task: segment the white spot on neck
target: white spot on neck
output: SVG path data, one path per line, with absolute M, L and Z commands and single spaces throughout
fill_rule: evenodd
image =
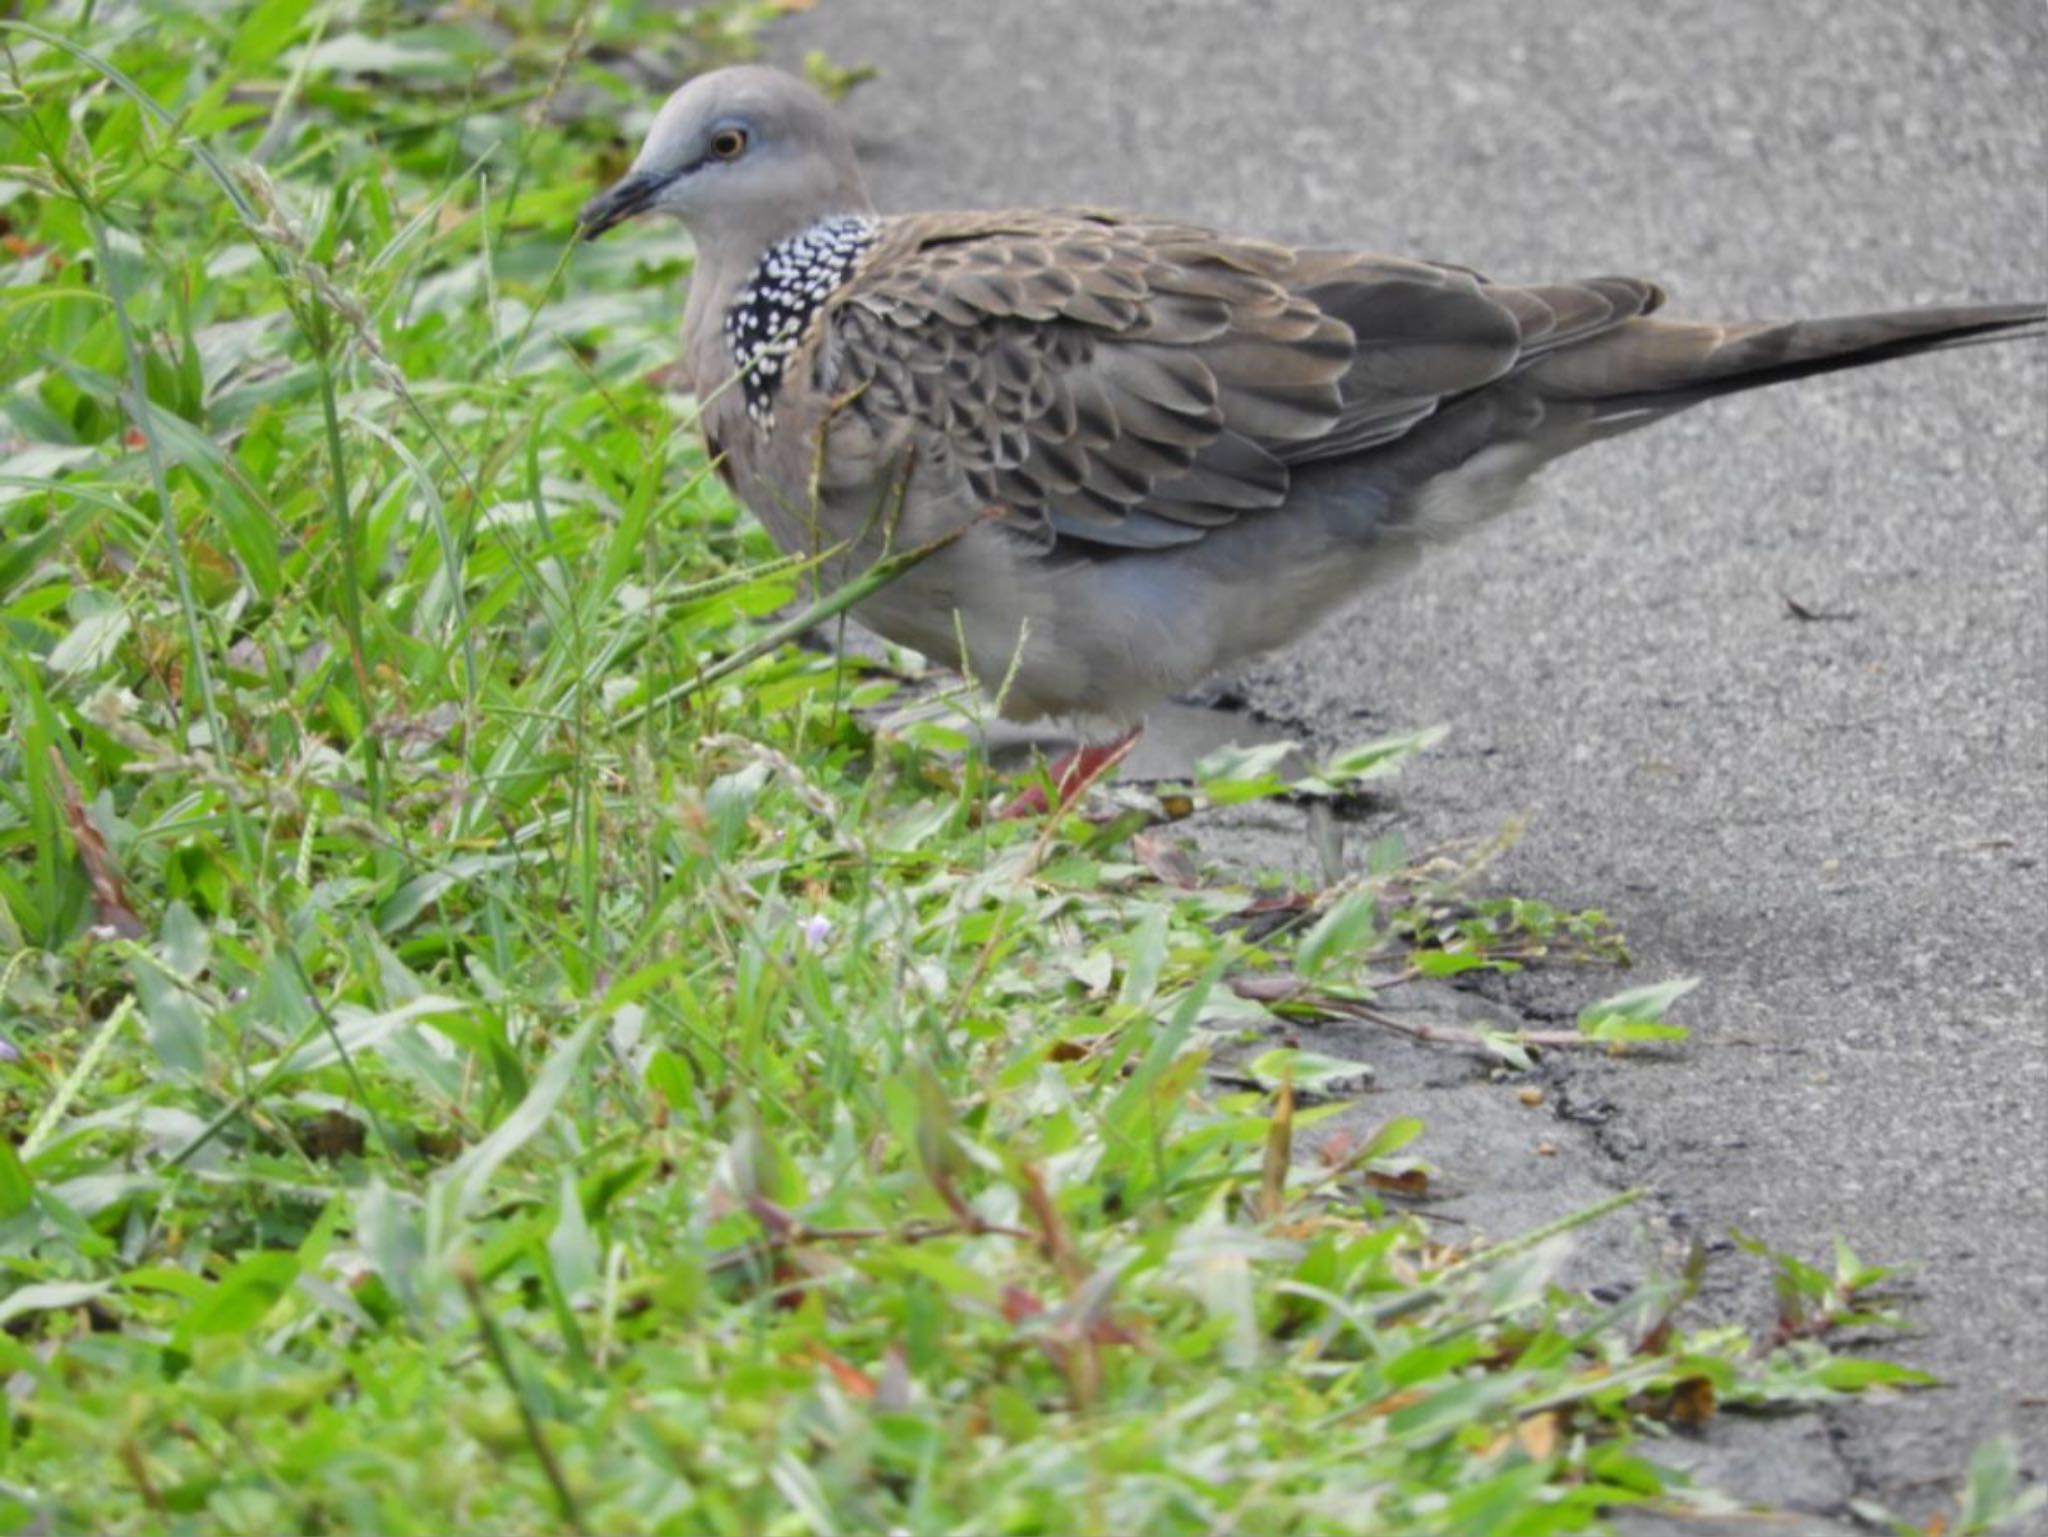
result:
M 797 350 L 813 317 L 857 269 L 861 256 L 875 240 L 879 227 L 873 219 L 851 215 L 828 218 L 776 243 L 765 252 L 728 310 L 724 327 L 750 418 L 764 429 L 773 426 L 773 406 L 788 358 Z

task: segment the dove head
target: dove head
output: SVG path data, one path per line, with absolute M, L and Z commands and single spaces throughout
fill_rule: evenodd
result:
M 795 76 L 763 66 L 739 66 L 696 77 L 662 106 L 628 175 L 585 205 L 578 219 L 587 240 L 643 212 L 660 212 L 681 219 L 691 230 L 701 252 L 751 258 L 779 240 L 834 216 L 867 213 L 872 209 L 848 137 L 824 99 Z

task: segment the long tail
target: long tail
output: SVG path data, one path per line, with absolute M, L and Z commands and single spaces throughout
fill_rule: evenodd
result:
M 2048 305 L 2023 304 L 1932 309 L 1784 323 L 1704 324 L 1637 316 L 1596 335 L 1537 355 L 1519 368 L 1453 401 L 1385 447 L 1297 472 L 1299 494 L 1329 508 L 1329 522 L 1386 549 L 1454 537 L 1517 504 L 1528 482 L 1546 463 L 1593 442 L 1635 431 L 1714 397 L 1920 353 L 2048 332 Z
M 1778 323 L 1700 324 L 1645 317 L 1631 320 L 1580 345 L 1545 354 L 1519 375 L 1517 382 L 1546 400 L 1587 402 L 1601 419 L 1644 413 L 1657 417 L 1717 396 L 1928 352 L 2022 335 L 2048 324 L 2048 305 L 2014 304 L 1947 307 Z

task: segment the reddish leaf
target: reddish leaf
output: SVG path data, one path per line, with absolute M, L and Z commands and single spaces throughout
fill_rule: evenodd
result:
M 1036 1166 L 1025 1163 L 1019 1173 L 1026 1207 L 1038 1232 L 1044 1253 L 1057 1266 L 1070 1283 L 1078 1282 L 1085 1273 L 1076 1258 L 1064 1224 Z
M 828 1371 L 842 1389 L 859 1400 L 868 1401 L 876 1398 L 877 1386 L 873 1378 L 820 1343 L 813 1343 L 808 1353 L 810 1357 Z
M 1292 890 L 1262 893 L 1239 912 L 1241 916 L 1299 912 L 1308 910 L 1313 904 L 1313 897 L 1308 893 Z
M 1032 1293 L 1014 1284 L 1008 1284 L 1003 1289 L 1001 1296 L 1001 1309 L 1005 1320 L 1014 1325 L 1030 1317 L 1040 1316 L 1046 1311 L 1044 1303 Z
M 80 859 L 86 870 L 98 921 L 124 939 L 140 939 L 148 931 L 127 901 L 125 883 L 101 834 L 90 819 L 77 786 L 69 774 L 61 755 L 52 747 L 50 754 L 53 772 L 62 790 L 65 818 Z

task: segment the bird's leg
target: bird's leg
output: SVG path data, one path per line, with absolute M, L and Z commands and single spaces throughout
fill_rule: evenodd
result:
M 1048 768 L 1047 776 L 1055 788 L 1062 809 L 1075 800 L 1110 768 L 1128 755 L 1142 729 L 1139 725 L 1112 741 L 1102 744 L 1082 744 L 1057 758 Z M 1048 802 L 1043 782 L 1031 784 L 997 813 L 1002 820 L 1014 820 L 1047 814 L 1052 808 Z

